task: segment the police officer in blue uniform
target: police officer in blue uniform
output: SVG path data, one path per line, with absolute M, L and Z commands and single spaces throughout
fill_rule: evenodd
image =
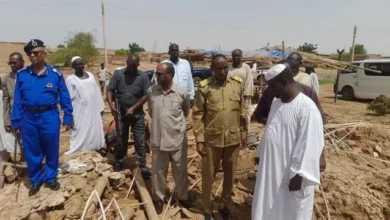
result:
M 33 64 L 22 69 L 18 72 L 15 86 L 14 105 L 12 112 L 11 121 L 12 126 L 17 134 L 21 133 L 22 138 L 24 145 L 24 151 L 28 168 L 29 177 L 31 182 L 31 187 L 29 192 L 29 196 L 35 195 L 39 190 L 43 183 L 52 190 L 56 190 L 60 189 L 60 185 L 57 180 L 57 171 L 59 163 L 59 151 L 60 121 L 59 110 L 57 106 L 59 102 L 64 113 L 63 123 L 65 131 L 69 130 L 72 123 L 72 110 L 71 100 L 62 73 L 51 66 L 46 64 L 44 59 L 46 55 L 44 44 L 41 40 L 33 39 L 23 48 L 32 63 Z M 46 160 L 45 171 L 42 170 L 42 163 L 44 156 Z

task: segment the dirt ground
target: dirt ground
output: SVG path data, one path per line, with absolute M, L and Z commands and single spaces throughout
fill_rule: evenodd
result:
M 331 219 L 390 219 L 390 116 L 379 116 L 366 110 L 368 101 L 345 101 L 340 99 L 334 102 L 333 85 L 322 85 L 320 92 L 320 101 L 329 121 L 326 127 L 326 150 L 327 168 L 321 175 L 322 186 L 316 189 L 315 208 L 313 214 L 313 219 L 327 219 L 329 215 Z M 233 192 L 233 200 L 229 207 L 235 219 L 250 219 L 252 197 L 256 167 L 252 162 L 254 155 L 254 147 L 241 151 L 239 163 L 236 174 L 236 184 Z M 195 208 L 189 210 L 192 217 L 196 219 L 202 219 L 200 194 L 201 190 L 200 172 L 201 160 L 196 154 L 193 134 L 189 130 L 189 161 L 191 165 L 189 169 L 189 176 L 190 186 L 192 186 L 191 195 L 196 201 Z M 85 204 L 85 199 L 89 196 L 88 192 L 76 197 L 69 197 L 78 206 L 77 211 L 73 205 L 71 215 L 60 213 L 62 218 L 69 219 L 78 219 Z M 110 189 L 104 196 L 105 205 L 113 198 L 122 199 L 126 193 L 129 184 L 128 182 L 120 189 Z M 222 175 L 220 171 L 216 177 L 213 193 L 216 199 L 214 208 L 216 208 L 221 190 L 219 186 L 222 180 Z M 69 133 L 61 133 L 61 156 L 69 147 Z M 264 127 L 253 121 L 251 127 L 251 133 L 261 138 Z M 145 212 L 141 209 L 137 209 L 132 219 L 145 219 Z M 318 74 L 328 78 L 334 78 L 334 71 L 324 70 Z M 104 117 L 105 127 L 112 119 L 107 106 Z M 153 69 L 156 64 L 142 63 L 140 69 L 144 70 Z M 0 75 L 4 74 L 7 69 L 6 63 L 1 59 L 0 69 L 3 71 Z M 0 192 L 0 198 L 6 197 L 12 190 L 5 191 L 3 188 Z M 169 219 L 190 219 L 183 214 L 173 216 Z M 167 184 L 171 191 L 174 187 L 171 174 Z M 63 72 L 65 76 L 69 75 L 73 70 L 64 68 Z M 80 186 L 80 191 L 93 189 L 87 182 L 85 190 Z M 95 73 L 98 67 L 94 66 L 88 69 Z M 109 70 L 113 71 L 118 66 L 109 66 Z M 30 216 L 29 219 L 41 219 L 37 216 Z M 0 205 L 0 216 L 5 210 Z M 132 193 L 130 198 L 140 200 Z M 132 160 L 132 148 L 129 152 L 129 156 Z M 110 162 L 113 156 L 108 155 Z M 65 185 L 69 182 L 63 180 Z M 28 193 L 25 189 L 22 193 Z M 171 204 L 175 207 L 175 201 Z M 59 219 L 57 215 L 53 219 Z M 150 163 L 150 154 L 148 158 Z M 35 201 L 25 200 L 31 202 Z

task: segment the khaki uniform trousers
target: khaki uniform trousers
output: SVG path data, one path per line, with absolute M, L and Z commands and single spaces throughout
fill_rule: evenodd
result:
M 222 160 L 222 165 L 224 176 L 223 185 L 223 189 L 219 209 L 223 209 L 230 202 L 232 194 L 232 189 L 234 182 L 234 175 L 240 150 L 240 146 L 236 145 L 223 148 L 213 147 L 209 147 L 206 142 L 205 145 L 206 154 L 202 160 L 202 196 L 204 212 L 211 215 L 213 210 L 212 205 L 212 187 L 214 178 L 219 169 L 221 160 Z
M 166 179 L 168 172 L 169 161 L 171 162 L 174 180 L 175 180 L 175 187 L 177 195 L 179 200 L 188 200 L 188 186 L 187 151 L 187 147 L 184 143 L 182 150 L 172 151 L 168 151 L 152 150 L 152 198 L 154 202 L 159 200 L 164 201 L 165 195 L 166 183 Z

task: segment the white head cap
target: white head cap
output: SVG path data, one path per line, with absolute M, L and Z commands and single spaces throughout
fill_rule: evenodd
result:
M 282 64 L 278 64 L 274 66 L 265 74 L 265 78 L 267 82 L 268 81 L 272 79 L 278 75 L 284 70 L 286 69 L 286 65 Z
M 78 59 L 82 59 L 82 58 L 78 56 L 74 56 L 71 60 L 71 64 L 73 64 L 74 61 Z

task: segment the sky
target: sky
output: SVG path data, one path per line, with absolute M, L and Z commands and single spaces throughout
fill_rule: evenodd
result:
M 238 47 L 244 51 L 258 49 L 267 45 L 280 45 L 283 40 L 286 46 L 297 47 L 306 42 L 317 44 L 319 53 L 334 53 L 338 49 L 344 49 L 348 51 L 352 44 L 353 28 L 357 24 L 357 32 L 356 43 L 363 44 L 369 53 L 390 55 L 390 22 L 390 0 L 280 0 L 276 1 L 252 0 L 235 1 L 231 0 L 198 0 L 194 1 L 178 0 L 151 0 L 147 1 L 111 0 L 104 0 L 107 38 L 107 47 L 111 49 L 127 48 L 129 43 L 136 42 L 147 50 L 152 51 L 156 42 L 156 52 L 167 52 L 170 41 L 178 44 L 180 48 L 233 50 Z M 26 42 L 33 38 L 41 39 L 49 46 L 54 47 L 64 42 L 71 32 L 83 32 L 92 31 L 96 38 L 98 47 L 103 47 L 103 38 L 101 8 L 101 0 L 0 0 L 0 41 L 17 41 Z

